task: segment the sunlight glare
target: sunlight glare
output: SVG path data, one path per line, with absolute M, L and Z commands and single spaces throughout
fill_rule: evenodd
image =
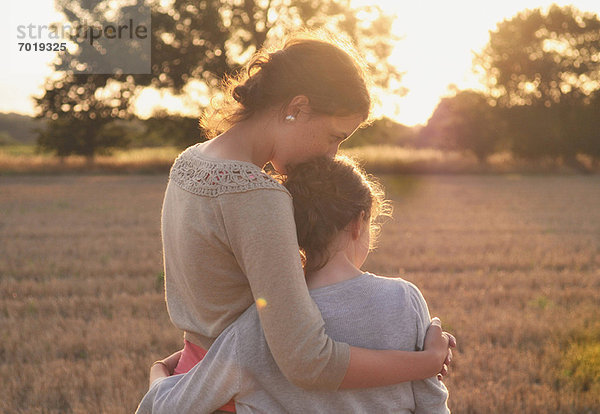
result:
M 389 59 L 401 72 L 407 72 L 402 79 L 402 85 L 408 89 L 408 93 L 402 97 L 385 94 L 379 99 L 383 105 L 374 111 L 376 115 L 384 115 L 406 125 L 425 124 L 442 97 L 453 95 L 456 89 L 485 89 L 479 77 L 473 70 L 473 56 L 484 48 L 489 39 L 489 30 L 496 30 L 496 25 L 504 19 L 509 18 L 527 8 L 531 9 L 540 7 L 545 10 L 553 3 L 563 6 L 570 4 L 584 11 L 600 12 L 600 3 L 593 0 L 556 1 L 546 0 L 507 0 L 503 2 L 478 2 L 466 0 L 447 2 L 432 0 L 424 0 L 417 2 L 374 0 L 353 0 L 351 4 L 355 7 L 378 5 L 388 14 L 392 14 L 396 16 L 392 29 L 393 34 L 400 37 Z M 557 42 L 545 47 L 558 47 Z
M 406 95 L 400 96 L 375 90 L 373 99 L 379 103 L 374 109 L 374 116 L 385 116 L 409 126 L 426 123 L 441 98 L 453 94 L 456 89 L 483 89 L 480 79 L 473 71 L 472 61 L 475 53 L 480 52 L 489 39 L 489 31 L 495 29 L 497 24 L 525 9 L 541 8 L 546 9 L 553 3 L 563 6 L 572 5 L 581 10 L 600 14 L 600 3 L 596 0 L 506 0 L 502 2 L 477 2 L 470 0 L 456 0 L 452 2 L 437 0 L 422 0 L 417 2 L 382 0 L 351 0 L 351 7 L 380 6 L 384 13 L 397 16 L 391 30 L 398 39 L 390 56 L 390 62 L 401 72 L 405 72 L 400 85 L 409 91 Z M 18 73 L 11 72 L 11 58 L 4 67 L 0 79 L 0 95 L 9 97 L 0 103 L 0 110 L 34 114 L 34 104 L 30 96 L 35 94 L 39 95 L 45 78 L 52 76 L 52 69 L 46 65 L 54 58 L 51 54 L 32 54 L 27 58 L 32 59 L 27 65 L 20 65 Z M 176 97 L 168 92 L 147 88 L 139 94 L 133 106 L 140 116 L 147 117 L 151 115 L 153 108 L 163 108 L 173 113 L 179 112 L 189 116 L 199 116 L 199 107 L 208 104 L 207 87 L 199 79 L 184 89 L 190 96 L 184 98 Z M 0 16 L 4 24 L 0 26 L 0 32 L 9 40 L 11 23 L 41 22 L 45 24 L 62 19 L 48 0 L 34 0 L 35 8 L 26 2 L 8 1 L 9 12 Z M 559 49 L 565 46 L 558 41 L 548 41 L 543 45 L 547 49 Z M 597 80 L 579 79 L 591 91 L 597 86 Z M 161 7 L 169 8 L 174 0 L 159 0 Z M 269 21 L 274 22 L 278 16 L 272 9 L 269 13 Z M 246 61 L 254 49 L 242 53 L 241 59 Z M 358 14 L 367 20 L 373 17 L 369 13 Z M 282 34 L 276 27 L 270 35 L 277 36 Z M 260 5 L 270 4 L 269 0 L 261 0 Z M 12 45 L 5 41 L 4 49 Z M 5 56 L 9 56 L 9 50 L 5 50 Z

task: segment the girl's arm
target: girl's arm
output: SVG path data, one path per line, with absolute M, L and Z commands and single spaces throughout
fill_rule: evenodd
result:
M 326 335 L 321 314 L 308 292 L 301 263 L 293 214 L 292 198 L 286 189 L 282 188 L 262 188 L 241 193 L 230 193 L 219 196 L 224 228 L 235 259 L 246 276 L 258 308 L 260 321 L 270 350 L 279 368 L 288 380 L 301 388 L 316 390 L 336 390 L 340 388 L 359 388 L 380 386 L 430 377 L 441 371 L 448 349 L 448 343 L 440 329 L 431 333 L 431 346 L 427 346 L 425 352 L 378 351 L 351 347 L 347 344 L 334 341 Z
M 236 329 L 231 325 L 215 341 L 204 358 L 186 374 L 172 375 L 180 355 L 180 351 L 156 363 L 151 367 L 150 376 L 150 388 L 139 404 L 135 414 L 207 413 L 221 412 L 217 410 L 237 395 L 241 384 L 240 375 L 241 364 L 237 358 L 237 351 L 239 347 Z
M 180 350 L 161 360 L 154 362 L 150 368 L 150 377 L 149 382 L 151 386 L 156 379 L 166 377 L 172 375 L 181 356 L 182 350 Z

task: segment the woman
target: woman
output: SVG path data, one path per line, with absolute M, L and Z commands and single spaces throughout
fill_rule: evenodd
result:
M 167 308 L 172 322 L 185 332 L 184 348 L 175 373 L 185 372 L 200 360 L 219 334 L 255 302 L 261 305 L 260 321 L 269 348 L 278 367 L 290 382 L 304 389 L 331 390 L 380 386 L 426 378 L 446 372 L 452 338 L 437 328 L 428 330 L 424 352 L 379 351 L 356 347 L 333 340 L 326 335 L 323 320 L 307 289 L 298 248 L 291 196 L 282 185 L 262 169 L 269 161 L 277 172 L 285 174 L 288 166 L 322 155 L 333 158 L 339 145 L 368 119 L 371 105 L 365 74 L 357 58 L 334 43 L 306 35 L 298 35 L 289 39 L 281 50 L 274 52 L 259 51 L 239 76 L 227 79 L 229 101 L 217 107 L 215 112 L 203 117 L 203 128 L 219 136 L 204 143 L 190 147 L 179 156 L 172 167 L 163 205 L 162 228 Z M 172 367 L 160 361 L 151 369 L 171 372 Z

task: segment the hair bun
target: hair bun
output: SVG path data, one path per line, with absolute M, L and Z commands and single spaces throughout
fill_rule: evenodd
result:
M 247 85 L 246 84 L 242 84 L 237 86 L 233 89 L 232 96 L 236 101 L 245 106 L 245 102 L 247 102 L 248 94 L 249 93 L 248 89 L 249 89 Z
M 260 98 L 260 94 L 262 74 L 261 72 L 258 72 L 249 77 L 244 83 L 235 87 L 232 92 L 232 97 L 246 108 L 251 108 L 256 107 L 257 103 Z

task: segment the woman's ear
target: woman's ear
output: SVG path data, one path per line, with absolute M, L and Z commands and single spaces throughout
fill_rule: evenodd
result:
M 304 95 L 297 95 L 290 101 L 285 110 L 285 115 L 288 116 L 290 115 L 297 119 L 301 112 L 309 113 L 311 110 L 309 103 L 309 99 Z

